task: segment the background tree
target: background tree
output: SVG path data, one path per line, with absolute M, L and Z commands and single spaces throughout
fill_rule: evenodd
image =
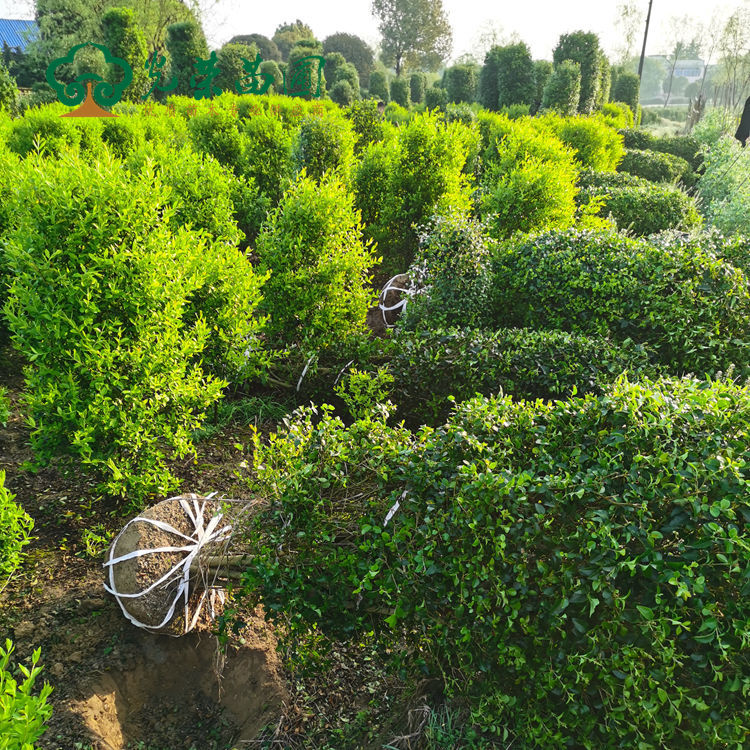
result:
M 274 60 L 264 60 L 260 66 L 260 71 L 261 75 L 266 76 L 271 75 L 274 81 L 273 86 L 275 92 L 280 93 L 283 91 L 283 76 L 278 63 Z
M 374 67 L 374 53 L 367 43 L 359 37 L 353 34 L 339 32 L 326 37 L 323 43 L 323 49 L 326 54 L 338 52 L 348 61 L 356 67 L 361 85 L 368 89 L 370 75 Z
M 553 64 L 547 60 L 535 60 L 534 65 L 535 93 L 534 106 L 532 112 L 536 111 L 541 107 L 544 89 L 553 71 Z
M 602 51 L 600 61 L 600 79 L 595 108 L 598 110 L 609 101 L 611 85 L 611 66 L 609 61 Z
M 393 65 L 398 77 L 403 67 L 415 67 L 419 65 L 429 70 L 436 70 L 442 61 L 449 56 L 452 46 L 452 31 L 441 0 L 373 0 L 372 11 L 379 21 L 379 30 L 382 36 L 381 58 L 386 65 Z
M 515 104 L 533 104 L 535 97 L 534 65 L 529 48 L 524 42 L 497 48 L 496 60 L 498 65 L 497 74 L 497 100 L 498 108 Z
M 725 25 L 719 42 L 720 60 L 720 75 L 717 80 L 724 88 L 724 103 L 731 108 L 735 108 L 745 100 L 750 82 L 750 8 L 737 8 L 729 17 Z
M 297 19 L 294 23 L 288 24 L 282 24 L 278 26 L 272 38 L 279 50 L 284 61 L 288 61 L 292 47 L 297 43 L 304 40 L 315 40 L 314 34 L 310 26 Z
M 215 85 L 222 89 L 222 92 L 238 94 L 235 83 L 243 78 L 245 74 L 244 67 L 244 59 L 255 60 L 259 52 L 257 47 L 253 44 L 249 45 L 229 42 L 220 49 L 217 54 L 217 67 L 220 71 L 214 81 Z
M 410 107 L 410 92 L 408 80 L 403 75 L 392 79 L 390 83 L 390 94 L 391 100 L 403 107 Z
M 301 58 L 313 55 L 323 55 L 323 51 L 322 44 L 315 39 L 307 38 L 296 42 L 289 52 L 288 59 L 287 76 L 290 70 Z M 314 66 L 311 76 L 310 94 L 305 94 L 303 98 L 308 99 L 312 99 L 313 95 L 316 91 L 320 82 L 320 96 L 324 96 L 326 89 L 326 73 L 325 69 L 320 74 L 317 66 Z M 319 75 L 321 76 L 320 81 L 317 80 Z
M 16 82 L 2 62 L 0 62 L 0 111 L 8 112 L 12 116 L 17 115 L 18 90 Z
M 255 45 L 259 53 L 264 61 L 274 61 L 278 62 L 282 60 L 281 52 L 275 42 L 271 39 L 261 34 L 254 33 L 254 34 L 236 36 L 229 40 L 229 43 L 236 43 L 250 45 Z
M 677 63 L 682 60 L 699 58 L 700 52 L 700 38 L 694 20 L 689 16 L 671 17 L 669 24 L 668 50 L 667 57 L 669 68 L 666 80 L 666 95 L 664 106 L 667 106 L 672 93 L 675 77 L 674 73 Z
M 338 83 L 342 81 L 345 81 L 349 83 L 355 99 L 360 99 L 360 83 L 358 73 L 356 68 L 352 63 L 346 62 L 343 65 L 339 66 L 333 78 L 333 83 Z
M 370 80 L 369 94 L 373 98 L 381 100 L 387 103 L 390 98 L 387 77 L 385 72 L 376 70 L 371 73 Z
M 347 62 L 345 58 L 341 53 L 334 52 L 324 54 L 325 60 L 324 72 L 327 83 L 333 84 L 336 80 L 336 75 L 339 68 Z
M 556 65 L 544 89 L 542 103 L 542 108 L 555 111 L 566 116 L 571 116 L 575 114 L 580 100 L 581 81 L 580 66 L 577 62 L 565 59 Z
M 617 78 L 615 84 L 612 89 L 611 96 L 612 101 L 621 102 L 628 104 L 633 112 L 635 122 L 638 122 L 639 100 L 640 80 L 636 72 L 624 71 Z
M 500 62 L 501 51 L 503 47 L 498 45 L 491 48 L 485 55 L 484 64 L 481 70 L 479 80 L 479 100 L 484 108 L 494 111 L 498 110 L 498 73 Z
M 200 8 L 198 4 L 193 2 L 181 2 L 181 0 L 122 0 L 116 1 L 110 4 L 130 7 L 134 10 L 137 24 L 144 34 L 149 55 L 156 51 L 163 55 L 166 50 L 167 32 L 168 26 L 184 21 L 192 21 L 200 26 Z M 100 0 L 91 0 L 100 4 Z
M 192 95 L 192 88 L 190 78 L 195 73 L 194 62 L 196 58 L 206 59 L 208 55 L 208 49 L 204 33 L 200 26 L 193 21 L 186 21 L 170 25 L 167 29 L 167 48 L 170 58 L 170 77 L 177 77 L 178 84 L 173 93 L 177 95 Z
M 332 101 L 343 107 L 351 105 L 356 98 L 353 89 L 348 80 L 340 80 L 333 84 L 329 95 Z
M 600 70 L 602 54 L 597 34 L 590 32 L 577 31 L 569 34 L 562 34 L 553 52 L 553 61 L 556 66 L 566 60 L 571 60 L 579 64 L 581 81 L 580 88 L 580 97 L 578 105 L 578 113 L 589 114 L 594 110 L 600 83 Z
M 470 103 L 476 100 L 477 90 L 479 76 L 477 66 L 473 64 L 460 64 L 453 66 L 446 71 L 445 76 L 445 84 L 448 100 L 454 103 L 466 102 Z
M 424 100 L 426 85 L 426 75 L 419 71 L 412 74 L 409 79 L 410 89 L 410 97 L 412 102 L 416 104 L 421 104 Z
M 123 99 L 127 101 L 140 102 L 142 96 L 146 94 L 149 87 L 147 71 L 145 67 L 148 55 L 147 43 L 144 34 L 137 25 L 134 11 L 130 8 L 112 8 L 104 13 L 101 20 L 104 40 L 105 45 L 115 57 L 123 58 L 130 66 L 133 74 L 132 83 L 124 90 Z M 111 65 L 108 74 L 108 79 L 113 83 L 121 82 L 124 72 L 119 66 Z
M 615 23 L 620 44 L 616 50 L 616 59 L 619 64 L 624 64 L 635 57 L 638 53 L 638 43 L 641 36 L 645 17 L 644 13 L 637 3 L 632 1 L 617 4 L 617 19 Z

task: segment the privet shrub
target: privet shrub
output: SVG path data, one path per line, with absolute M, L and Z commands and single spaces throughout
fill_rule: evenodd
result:
M 39 148 L 44 155 L 57 158 L 65 151 L 72 150 L 78 150 L 81 138 L 81 131 L 68 119 L 59 117 L 69 109 L 60 104 L 54 104 L 27 110 L 22 117 L 13 122 L 12 129 L 8 136 L 7 145 L 10 150 L 21 156 L 25 156 Z
M 352 195 L 334 174 L 327 173 L 318 181 L 302 176 L 290 187 L 259 236 L 256 247 L 262 269 L 272 273 L 264 288 L 263 312 L 268 313 L 267 338 L 275 346 L 282 347 L 297 344 L 306 350 L 317 351 L 343 345 L 364 331 L 367 309 L 373 305 L 376 295 L 368 286 L 367 270 L 377 261 L 369 244 L 363 241 L 359 212 L 354 209 Z
M 338 105 L 343 107 L 351 105 L 356 97 L 351 85 L 348 81 L 343 80 L 335 83 L 330 90 L 329 97 Z
M 601 393 L 604 387 L 625 371 L 635 375 L 653 374 L 654 370 L 643 348 L 628 341 L 616 344 L 600 336 L 588 336 L 560 331 L 521 329 L 479 330 L 466 327 L 460 328 L 408 331 L 400 329 L 391 346 L 389 369 L 394 378 L 392 397 L 397 405 L 405 407 L 404 413 L 398 415 L 412 423 L 440 424 L 454 408 L 454 400 L 460 402 L 478 394 L 488 395 L 500 393 L 511 395 L 516 399 L 565 399 L 574 394 Z
M 390 98 L 389 95 L 388 81 L 385 73 L 380 71 L 374 71 L 370 74 L 369 89 L 370 96 L 388 103 Z
M 496 76 L 497 84 L 497 108 L 514 105 L 523 104 L 533 104 L 536 92 L 535 81 L 535 69 L 529 48 L 524 42 L 513 44 L 493 49 L 494 56 L 497 66 Z
M 425 94 L 425 105 L 427 109 L 439 109 L 444 110 L 448 103 L 448 96 L 446 91 L 441 87 L 434 85 L 426 89 Z
M 620 171 L 627 172 L 654 182 L 674 182 L 681 180 L 691 184 L 691 171 L 689 165 L 685 160 L 670 154 L 661 153 L 650 150 L 643 150 L 627 149 L 624 157 L 618 168 Z
M 32 444 L 38 463 L 46 464 L 56 455 L 103 475 L 107 493 L 127 495 L 133 503 L 150 493 L 164 494 L 179 484 L 164 463 L 168 456 L 184 456 L 192 450 L 190 434 L 201 423 L 205 408 L 220 398 L 223 382 L 203 371 L 201 358 L 214 337 L 224 342 L 218 319 L 207 319 L 215 312 L 216 277 L 239 269 L 220 267 L 230 245 L 206 243 L 205 237 L 189 229 L 170 230 L 169 194 L 149 164 L 136 176 L 109 158 L 91 167 L 71 158 L 51 163 L 36 159 L 12 197 L 19 224 L 8 236 L 5 249 L 14 277 L 5 311 L 16 347 L 31 360 L 26 372 L 26 393 Z M 246 281 L 232 280 L 227 285 L 253 295 L 237 304 L 245 311 L 252 311 L 258 303 L 261 279 L 255 278 L 248 266 Z M 259 321 L 230 321 L 253 335 L 241 347 L 258 350 Z M 251 360 L 246 372 L 249 378 L 262 368 Z M 205 317 L 200 311 L 202 294 L 208 295 Z
M 742 372 L 750 368 L 748 353 L 750 290 L 745 274 L 709 254 L 693 248 L 658 248 L 644 241 L 631 239 L 610 231 L 572 231 L 549 232 L 516 244 L 506 243 L 494 255 L 494 305 L 496 326 L 535 327 L 601 335 L 647 344 L 658 361 L 679 372 L 702 373 L 724 371 L 733 363 Z
M 600 171 L 614 171 L 625 154 L 622 137 L 605 123 L 601 117 L 572 117 L 566 118 L 549 114 L 531 121 L 542 128 L 547 128 L 552 132 L 564 143 L 574 150 L 576 159 L 583 167 L 587 167 Z
M 603 118 L 608 125 L 614 129 L 618 130 L 632 128 L 634 123 L 634 118 L 633 113 L 629 106 L 623 102 L 607 102 L 602 105 L 601 112 Z
M 18 505 L 14 501 L 15 495 L 11 494 L 5 487 L 5 471 L 0 470 L 0 592 L 4 589 L 11 576 L 23 561 L 24 556 L 23 549 L 30 541 L 30 533 L 33 529 L 34 523 L 30 516 Z
M 476 99 L 478 81 L 478 68 L 473 64 L 458 64 L 446 69 L 444 76 L 444 84 L 448 99 L 451 103 L 472 102 Z
M 377 102 L 372 99 L 353 102 L 343 113 L 351 122 L 356 139 L 353 152 L 358 155 L 370 143 L 382 140 L 384 134 L 383 121 L 377 109 Z
M 251 179 L 258 188 L 261 194 L 267 197 L 272 205 L 277 205 L 293 173 L 292 148 L 292 132 L 277 119 L 265 113 L 248 118 L 242 125 L 244 153 L 241 173 Z
M 615 80 L 612 88 L 611 97 L 613 101 L 622 102 L 628 105 L 631 111 L 634 120 L 637 120 L 640 108 L 639 98 L 641 82 L 639 76 L 635 73 L 624 71 L 619 73 Z
M 419 246 L 413 263 L 408 272 L 411 281 L 420 291 L 409 301 L 398 325 L 409 328 L 422 327 L 435 328 L 458 325 L 477 327 L 487 322 L 487 302 L 492 280 L 489 259 L 490 254 L 489 239 L 476 221 L 460 214 L 435 217 L 418 235 Z
M 0 426 L 4 427 L 6 426 L 11 415 L 11 404 L 8 395 L 8 390 L 4 387 L 0 386 Z
M 695 200 L 676 186 L 650 184 L 646 186 L 629 186 L 610 189 L 607 193 L 601 214 L 611 216 L 615 221 L 619 229 L 626 229 L 635 236 L 645 236 L 670 229 L 691 230 L 701 225 L 702 219 L 695 205 Z
M 230 167 L 239 173 L 245 160 L 243 150 L 243 140 L 238 129 L 238 119 L 227 112 L 218 109 L 212 114 L 208 112 L 202 112 L 190 118 L 188 124 L 191 139 L 194 145 L 195 149 L 211 155 L 220 163 Z
M 293 159 L 298 172 L 305 168 L 308 177 L 321 178 L 326 171 L 331 170 L 336 171 L 343 180 L 347 183 L 354 155 L 355 137 L 350 122 L 339 113 L 319 117 L 307 116 L 303 118 L 293 149 Z
M 542 98 L 542 109 L 554 111 L 565 116 L 573 116 L 577 113 L 581 89 L 581 78 L 580 65 L 570 60 L 566 60 L 556 65 L 544 88 Z
M 729 382 L 686 379 L 631 383 L 621 378 L 602 395 L 549 403 L 478 397 L 462 404 L 444 426 L 412 432 L 385 424 L 387 409 L 373 407 L 347 428 L 327 407 L 298 409 L 286 427 L 263 443 L 256 432 L 253 493 L 260 503 L 245 532 L 254 560 L 244 574 L 242 591 L 249 603 L 262 602 L 270 618 L 282 618 L 293 630 L 315 626 L 339 637 L 391 627 L 408 643 L 407 653 L 446 680 L 448 694 L 473 696 L 474 720 L 489 731 L 521 738 L 524 747 L 741 747 L 749 730 L 743 684 L 750 667 L 747 651 L 750 587 L 745 573 L 750 563 L 745 537 L 750 516 L 746 433 L 750 416 L 750 391 Z
M 665 232 L 656 237 L 651 238 L 651 242 L 660 246 L 669 247 L 674 245 L 692 248 L 711 254 L 729 263 L 742 271 L 746 276 L 750 276 L 750 235 L 738 234 L 725 236 L 717 228 L 708 226 L 701 231 L 695 231 L 687 235 L 682 232 Z
M 394 78 L 390 82 L 390 100 L 400 105 L 400 106 L 408 108 L 410 104 L 410 85 L 408 80 L 404 77 L 399 76 Z
M 118 158 L 122 159 L 142 148 L 145 141 L 145 137 L 139 116 L 130 116 L 120 115 L 116 119 L 102 118 L 101 129 L 101 138 Z
M 415 104 L 421 104 L 424 100 L 427 79 L 425 74 L 421 72 L 415 72 L 409 77 L 410 95 L 411 102 Z
M 12 641 L 6 638 L 4 649 L 0 644 L 0 749 L 5 750 L 33 750 L 36 742 L 47 729 L 47 722 L 52 714 L 52 708 L 47 701 L 53 689 L 46 681 L 37 696 L 31 694 L 37 678 L 42 670 L 38 664 L 42 651 L 38 648 L 33 652 L 29 666 L 19 665 L 18 671 L 23 678 L 14 677 L 10 665 L 10 658 L 14 650 Z
M 590 32 L 576 31 L 571 33 L 561 35 L 557 45 L 553 51 L 553 63 L 557 68 L 565 61 L 573 61 L 579 65 L 581 78 L 580 99 L 576 110 L 583 114 L 590 114 L 596 105 L 601 81 L 601 69 L 604 56 L 600 48 L 597 35 Z
M 663 136 L 658 137 L 642 130 L 632 129 L 632 125 L 619 131 L 623 135 L 625 148 L 641 150 L 647 149 L 676 156 L 681 158 L 688 162 L 692 170 L 697 170 L 701 167 L 703 160 L 701 152 L 701 144 L 695 137 L 686 135 Z

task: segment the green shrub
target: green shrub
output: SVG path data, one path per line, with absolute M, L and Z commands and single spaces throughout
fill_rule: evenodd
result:
M 534 60 L 534 67 L 535 91 L 534 101 L 531 110 L 534 114 L 539 110 L 542 105 L 543 95 L 544 89 L 553 71 L 553 66 L 551 62 L 547 60 Z
M 245 156 L 243 152 L 243 140 L 238 129 L 238 120 L 229 113 L 218 109 L 212 114 L 208 112 L 201 112 L 190 118 L 188 122 L 188 127 L 195 149 L 211 155 L 221 164 L 225 165 L 239 172 L 245 162 Z
M 14 501 L 15 495 L 11 494 L 5 487 L 5 471 L 0 470 L 0 592 L 4 589 L 13 573 L 22 564 L 24 557 L 23 548 L 31 542 L 30 533 L 35 525 L 32 518 L 18 505 Z
M 344 80 L 343 81 L 339 81 L 332 86 L 329 95 L 332 101 L 343 107 L 351 105 L 354 100 L 356 99 L 354 91 L 348 81 Z
M 408 79 L 399 76 L 392 79 L 390 83 L 390 100 L 398 104 L 403 107 L 408 108 L 410 104 L 410 87 Z
M 408 272 L 412 282 L 420 292 L 409 301 L 399 324 L 406 328 L 420 327 L 437 328 L 457 325 L 475 327 L 483 325 L 487 320 L 487 302 L 491 284 L 489 239 L 476 221 L 459 214 L 435 217 L 418 235 L 419 245 L 414 261 Z
M 53 688 L 46 682 L 37 696 L 31 694 L 42 667 L 37 666 L 41 653 L 40 649 L 36 649 L 32 654 L 30 667 L 19 665 L 19 671 L 23 679 L 18 679 L 13 676 L 9 666 L 14 647 L 12 642 L 6 638 L 4 650 L 0 645 L 0 749 L 5 750 L 33 750 L 36 742 L 47 729 L 47 722 L 52 714 L 52 708 L 47 702 Z
M 390 101 L 387 105 L 384 112 L 384 119 L 388 122 L 394 125 L 401 125 L 410 121 L 413 116 L 413 112 L 394 101 Z
M 292 176 L 294 167 L 292 159 L 292 132 L 277 119 L 266 114 L 261 114 L 247 119 L 242 126 L 244 157 L 241 172 L 257 186 L 261 194 L 267 196 L 271 205 L 277 205 L 281 198 L 288 182 Z
M 648 150 L 627 149 L 624 157 L 618 168 L 623 171 L 657 183 L 662 182 L 675 182 L 679 180 L 690 180 L 691 171 L 689 165 L 685 160 L 670 154 L 666 154 Z
M 632 175 L 626 172 L 602 172 L 586 168 L 580 171 L 578 179 L 578 184 L 582 191 L 590 190 L 595 194 L 600 194 L 609 190 L 623 187 L 642 186 L 653 186 L 651 182 L 643 178 Z M 576 197 L 580 199 L 580 194 Z
M 685 160 L 693 171 L 697 171 L 701 167 L 703 160 L 701 152 L 701 144 L 694 136 L 678 135 L 657 137 L 645 131 L 634 129 L 632 126 L 618 131 L 623 135 L 625 147 L 629 149 L 644 150 L 648 149 L 665 154 L 670 154 Z
M 57 103 L 40 108 L 27 110 L 22 118 L 15 120 L 8 138 L 7 145 L 10 150 L 23 157 L 36 150 L 39 145 L 44 155 L 56 158 L 60 157 L 63 152 L 70 150 L 76 151 L 79 147 L 81 134 L 77 127 L 68 119 L 59 117 L 69 109 Z
M 562 115 L 569 116 L 576 114 L 580 97 L 581 85 L 580 65 L 570 60 L 565 60 L 556 65 L 545 86 L 542 97 L 542 108 L 546 110 L 552 110 Z
M 587 167 L 600 171 L 614 171 L 625 154 L 622 137 L 605 123 L 599 116 L 591 117 L 574 117 L 566 118 L 549 114 L 543 117 L 536 118 L 533 122 L 543 128 L 547 128 L 552 132 L 564 143 L 574 150 L 576 159 L 583 167 Z
M 476 120 L 476 113 L 468 103 L 454 104 L 450 103 L 446 105 L 444 114 L 446 122 L 460 122 L 470 127 Z
M 379 141 L 383 138 L 384 131 L 381 116 L 377 109 L 377 102 L 371 99 L 352 102 L 343 114 L 351 121 L 356 139 L 354 148 L 355 154 L 359 154 L 368 144 Z
M 245 533 L 254 563 L 244 572 L 242 593 L 250 604 L 262 601 L 269 617 L 281 619 L 293 630 L 312 627 L 344 639 L 372 630 L 406 641 L 400 656 L 445 679 L 448 695 L 470 698 L 477 724 L 525 747 L 741 747 L 748 730 L 744 681 L 748 672 L 748 549 L 744 541 L 748 516 L 747 432 L 750 415 L 750 391 L 729 382 L 686 379 L 631 383 L 622 378 L 601 395 L 549 403 L 478 397 L 462 404 L 444 426 L 412 432 L 385 424 L 386 409 L 373 409 L 347 427 L 325 407 L 300 409 L 265 445 L 256 433 L 252 494 L 260 501 Z
M 695 200 L 678 188 L 670 185 L 660 185 L 651 184 L 644 186 L 628 186 L 611 189 L 607 192 L 602 215 L 610 215 L 615 221 L 619 229 L 626 229 L 635 236 L 645 236 L 670 229 L 691 230 L 701 225 L 702 219 L 695 205 Z
M 465 102 L 470 103 L 476 99 L 478 80 L 478 71 L 476 66 L 472 64 L 459 64 L 448 68 L 445 72 L 445 88 L 447 93 L 448 101 L 455 103 Z
M 411 423 L 439 424 L 447 418 L 457 402 L 466 400 L 476 395 L 507 394 L 516 399 L 565 399 L 574 394 L 602 393 L 604 387 L 625 371 L 638 375 L 655 373 L 644 350 L 631 342 L 615 344 L 600 336 L 592 337 L 560 331 L 521 329 L 479 330 L 465 327 L 459 328 L 424 330 L 413 332 L 400 329 L 391 346 L 392 353 L 389 367 L 396 384 L 392 390 L 395 403 L 407 409 L 400 417 Z
M 617 130 L 632 128 L 634 123 L 634 118 L 633 113 L 629 106 L 623 102 L 607 102 L 602 105 L 601 110 L 601 114 L 609 126 Z
M 105 490 L 113 494 L 129 494 L 133 503 L 150 493 L 164 494 L 179 484 L 165 465 L 165 458 L 191 453 L 190 433 L 202 422 L 205 408 L 220 397 L 223 382 L 205 373 L 200 364 L 211 337 L 223 338 L 218 321 L 200 313 L 201 295 L 227 270 L 222 267 L 228 244 L 212 244 L 191 229 L 170 230 L 169 193 L 149 164 L 136 176 L 111 159 L 89 166 L 71 158 L 52 163 L 36 159 L 13 195 L 13 206 L 19 217 L 18 226 L 7 236 L 6 253 L 14 278 L 5 310 L 16 347 L 31 360 L 26 373 L 26 391 L 32 446 L 39 463 L 45 464 L 58 454 L 70 463 L 96 471 L 106 479 Z M 256 297 L 242 304 L 246 310 L 255 307 L 261 279 L 248 282 Z M 254 321 L 249 328 L 257 335 L 261 325 Z M 206 314 L 214 309 L 209 295 Z M 231 281 L 233 289 L 245 283 Z
M 363 242 L 359 213 L 353 207 L 353 197 L 335 175 L 328 173 L 319 181 L 302 176 L 287 191 L 258 238 L 256 249 L 263 270 L 272 272 L 264 288 L 265 298 L 261 309 L 270 316 L 267 326 L 267 339 L 280 347 L 296 344 L 314 351 L 342 345 L 365 330 L 366 311 L 374 304 L 375 293 L 367 288 L 367 271 L 376 261 L 368 243 Z
M 665 232 L 651 239 L 652 244 L 667 247 L 675 245 L 709 253 L 741 270 L 746 276 L 750 276 L 750 235 L 737 234 L 726 236 L 714 227 L 707 227 L 700 231 L 694 231 L 689 234 L 677 231 L 673 232 Z
M 601 69 L 604 56 L 600 48 L 598 36 L 594 33 L 579 31 L 562 34 L 553 52 L 553 62 L 556 68 L 567 61 L 572 61 L 579 65 L 581 81 L 579 102 L 577 104 L 577 111 L 582 114 L 590 114 L 594 109 L 598 98 L 601 81 Z
M 411 102 L 415 104 L 421 104 L 424 100 L 426 85 L 426 75 L 421 72 L 415 72 L 409 77 L 410 97 Z
M 120 116 L 116 119 L 104 118 L 101 125 L 101 138 L 118 158 L 125 159 L 130 154 L 142 148 L 145 141 L 143 130 L 139 121 L 133 116 Z
M 0 111 L 4 111 L 13 116 L 17 115 L 19 110 L 18 101 L 19 95 L 16 80 L 12 77 L 2 61 L 0 61 Z
M 500 109 L 499 112 L 510 119 L 519 119 L 530 115 L 530 105 L 524 104 L 513 104 L 515 105 L 505 106 Z
M 320 178 L 329 170 L 336 171 L 344 181 L 348 181 L 354 155 L 355 136 L 349 121 L 338 113 L 321 117 L 307 116 L 303 118 L 293 149 L 293 159 L 298 172 L 304 169 L 309 177 Z
M 570 230 L 543 234 L 514 245 L 507 243 L 495 254 L 494 305 L 496 326 L 547 328 L 594 335 L 609 335 L 617 340 L 629 338 L 654 350 L 656 360 L 679 372 L 712 373 L 735 364 L 741 373 L 750 367 L 747 351 L 750 292 L 747 279 L 738 269 L 694 248 L 659 248 L 641 240 L 629 239 L 615 232 Z
M 370 74 L 369 89 L 370 96 L 388 103 L 389 99 L 389 92 L 387 76 L 384 72 L 378 71 L 374 71 Z
M 0 426 L 6 427 L 11 414 L 11 405 L 8 396 L 8 390 L 0 385 Z
M 628 105 L 633 116 L 634 121 L 637 121 L 640 108 L 639 98 L 641 81 L 638 75 L 627 71 L 623 71 L 617 77 L 612 88 L 611 97 L 613 101 L 622 102 Z
M 448 97 L 447 92 L 442 88 L 434 85 L 425 90 L 425 105 L 427 109 L 438 109 L 445 110 L 448 103 Z
M 518 104 L 531 105 L 534 101 L 536 92 L 535 79 L 535 69 L 529 48 L 524 42 L 514 44 L 492 49 L 497 67 L 497 109 Z
M 346 62 L 339 67 L 335 74 L 335 77 L 332 79 L 334 84 L 344 81 L 349 83 L 355 98 L 359 98 L 360 94 L 360 85 L 359 76 L 356 67 L 350 63 Z

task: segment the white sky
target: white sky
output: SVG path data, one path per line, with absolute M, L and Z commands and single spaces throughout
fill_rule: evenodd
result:
M 592 31 L 599 35 L 603 47 L 611 58 L 621 42 L 615 22 L 621 0 L 518 0 L 514 2 L 479 0 L 442 0 L 454 33 L 453 57 L 472 51 L 480 32 L 488 25 L 500 27 L 506 35 L 516 31 L 530 47 L 533 57 L 549 59 L 560 34 L 577 30 Z M 378 41 L 377 23 L 370 12 L 370 0 L 217 0 L 200 0 L 202 6 L 208 8 L 204 17 L 204 25 L 210 44 L 216 48 L 236 34 L 261 33 L 271 37 L 277 25 L 299 18 L 310 25 L 318 38 L 341 31 L 357 34 L 373 45 Z M 702 23 L 708 23 L 713 17 L 726 17 L 736 7 L 750 8 L 750 0 L 654 0 L 647 54 L 660 54 L 666 51 L 666 42 L 671 19 L 687 15 Z M 28 0 L 0 0 L 0 18 L 33 18 L 33 3 Z M 635 0 L 645 16 L 649 0 Z M 642 42 L 641 29 L 638 49 Z

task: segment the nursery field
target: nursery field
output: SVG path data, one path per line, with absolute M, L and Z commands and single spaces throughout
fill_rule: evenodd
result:
M 750 153 L 731 137 L 737 122 L 711 111 L 690 136 L 639 129 L 628 104 L 605 103 L 592 115 L 488 111 L 475 104 L 378 108 L 375 99 L 344 106 L 285 97 L 223 94 L 212 102 L 174 96 L 164 105 L 115 104 L 116 118 L 60 118 L 69 108 L 51 103 L 0 122 L 0 749 L 128 750 L 542 748 L 747 748 L 750 742 Z M 136 610 L 105 591 L 105 562 L 115 559 L 120 530 L 135 516 L 157 517 L 159 502 L 194 492 L 233 526 L 222 538 L 218 518 L 185 575 L 194 596 L 213 592 L 192 621 L 188 605 L 166 612 L 179 582 L 170 578 L 160 589 L 167 604 L 139 629 L 126 619 Z M 169 555 L 181 535 L 154 525 Z

